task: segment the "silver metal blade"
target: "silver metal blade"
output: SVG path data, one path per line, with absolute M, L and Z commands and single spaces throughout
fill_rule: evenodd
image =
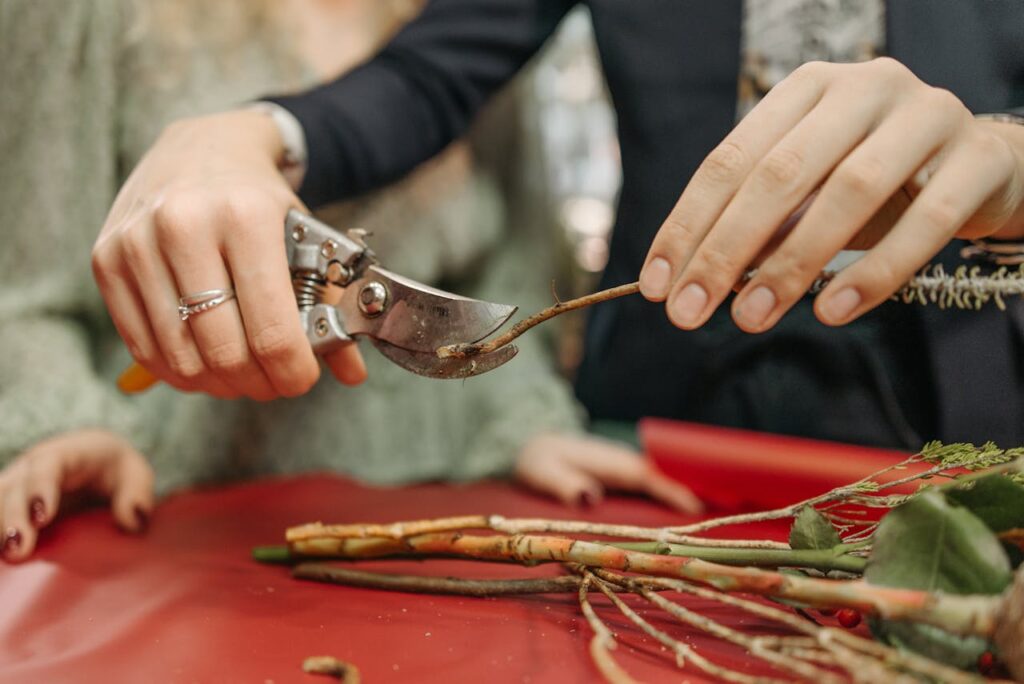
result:
M 513 358 L 519 352 L 515 345 L 508 345 L 490 353 L 480 354 L 463 359 L 455 358 L 438 358 L 435 352 L 415 352 L 395 346 L 378 339 L 371 339 L 372 344 L 388 359 L 405 369 L 425 377 L 445 379 L 460 379 L 482 374 L 500 366 Z
M 446 292 L 414 281 L 376 266 L 369 267 L 363 277 L 347 286 L 339 306 L 348 335 L 366 335 L 374 339 L 408 351 L 428 353 L 433 356 L 437 348 L 444 345 L 482 340 L 503 325 L 516 311 L 518 307 L 477 300 Z M 359 304 L 365 289 L 375 283 L 382 285 L 388 294 L 382 313 L 369 316 Z

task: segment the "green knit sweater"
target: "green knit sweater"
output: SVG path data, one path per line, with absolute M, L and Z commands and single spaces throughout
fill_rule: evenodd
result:
M 402 371 L 366 347 L 370 380 L 358 389 L 341 386 L 327 375 L 303 398 L 260 404 L 244 400 L 227 402 L 159 387 L 140 397 L 120 396 L 113 378 L 130 361 L 107 317 L 90 272 L 90 249 L 120 183 L 167 121 L 227 108 L 262 94 L 307 86 L 309 74 L 272 40 L 255 35 L 228 50 L 196 39 L 184 54 L 136 38 L 130 0 L 4 0 L 0 5 L 0 231 L 0 465 L 47 435 L 88 426 L 109 428 L 127 437 L 154 463 L 160 492 L 192 484 L 312 470 L 333 470 L 373 482 L 394 483 L 426 479 L 467 479 L 506 473 L 523 441 L 540 431 L 577 429 L 580 417 L 566 382 L 555 375 L 537 338 L 524 340 L 519 357 L 501 369 L 464 382 L 428 380 Z M 340 209 L 335 214 L 373 232 L 372 243 L 388 267 L 418 279 L 530 309 L 545 302 L 550 275 L 543 264 L 553 237 L 541 230 L 509 226 L 500 179 L 479 163 L 466 174 L 458 162 L 458 151 L 450 151 L 395 186 Z M 497 125 L 477 129 L 474 140 L 477 150 L 495 146 Z

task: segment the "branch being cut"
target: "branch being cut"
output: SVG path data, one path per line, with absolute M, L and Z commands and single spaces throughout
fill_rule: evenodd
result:
M 568 301 L 559 301 L 554 305 L 518 322 L 505 333 L 487 343 L 459 343 L 439 347 L 436 351 L 438 358 L 465 358 L 484 353 L 489 353 L 507 345 L 530 329 L 543 322 L 558 315 L 595 304 L 639 292 L 639 282 L 634 282 L 594 293 Z

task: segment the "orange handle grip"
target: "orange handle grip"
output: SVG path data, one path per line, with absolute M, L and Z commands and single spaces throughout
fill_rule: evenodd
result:
M 126 394 L 135 394 L 143 392 L 159 382 L 159 379 L 139 364 L 135 363 L 122 372 L 117 381 L 117 386 L 119 390 Z

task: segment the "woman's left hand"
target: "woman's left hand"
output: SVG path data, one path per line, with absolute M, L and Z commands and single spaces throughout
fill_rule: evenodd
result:
M 752 264 L 758 263 L 757 272 L 735 298 L 731 312 L 739 327 L 748 332 L 767 331 L 804 294 L 828 262 L 844 247 L 871 248 L 861 260 L 843 270 L 816 299 L 815 312 L 821 322 L 831 325 L 846 324 L 886 300 L 953 238 L 1024 236 L 1024 127 L 975 119 L 961 101 L 948 91 L 926 85 L 901 63 L 884 58 L 858 64 L 807 63 L 775 87 L 704 160 L 661 228 L 649 252 L 640 279 L 643 296 L 654 301 L 667 300 L 668 317 L 680 328 L 693 329 L 707 321 Z M 808 208 L 790 230 L 779 228 L 811 197 Z M 903 212 L 880 212 L 892 198 L 904 197 Z
M 585 507 L 599 503 L 604 497 L 606 489 L 640 493 L 683 513 L 696 514 L 704 510 L 701 502 L 688 488 L 659 472 L 642 455 L 623 445 L 595 437 L 557 434 L 544 434 L 533 438 L 522 448 L 515 466 L 515 477 L 519 482 L 536 491 L 550 495 L 567 505 Z

